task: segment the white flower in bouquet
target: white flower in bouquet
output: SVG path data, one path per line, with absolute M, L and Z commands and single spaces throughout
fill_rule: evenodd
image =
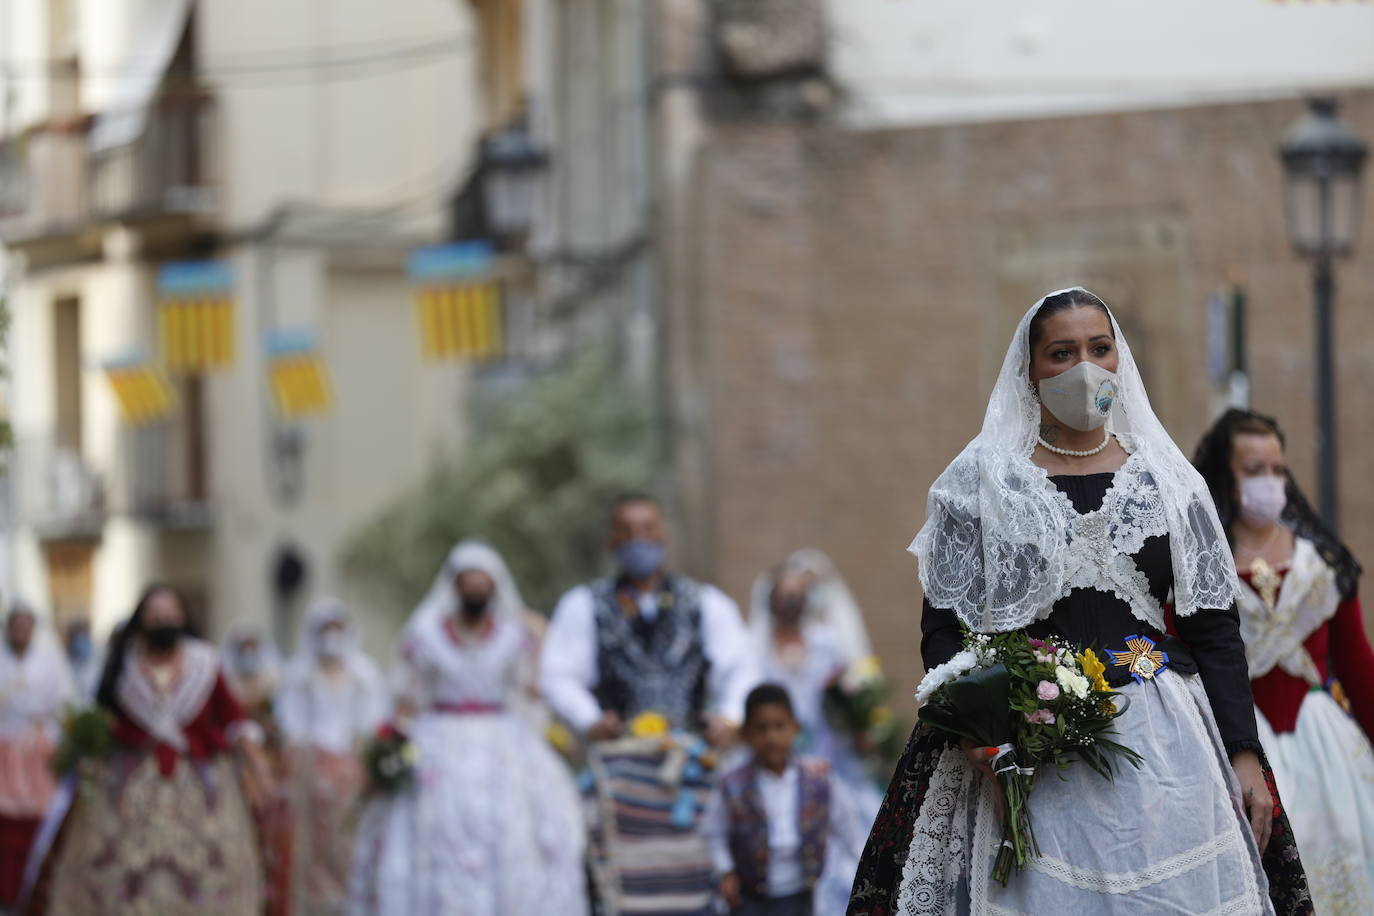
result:
M 1063 665 L 1058 665 L 1055 671 L 1056 680 L 1061 688 L 1065 691 L 1080 699 L 1085 698 L 1088 694 L 1090 687 L 1089 681 L 1082 675 L 1076 673 Z
M 957 653 L 948 661 L 927 672 L 919 685 L 915 696 L 918 702 L 924 703 L 936 691 L 945 684 L 957 679 L 965 673 L 980 666 L 981 662 L 978 653 L 971 649 L 964 649 Z

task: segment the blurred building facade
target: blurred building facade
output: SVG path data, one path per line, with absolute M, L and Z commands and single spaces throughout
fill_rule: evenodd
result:
M 478 10 L 449 0 L 383 5 L 365 2 L 281 3 L 234 0 L 30 0 L 0 5 L 7 70 L 0 141 L 0 238 L 9 250 L 11 412 L 18 444 L 10 464 L 12 587 L 66 617 L 90 615 L 101 631 L 127 612 L 143 584 L 162 579 L 189 589 L 213 634 L 231 619 L 254 619 L 285 634 L 291 603 L 308 591 L 348 591 L 334 561 L 340 538 L 463 442 L 464 369 L 420 360 L 405 267 L 408 250 L 449 237 L 448 188 L 473 165 L 487 116 Z M 165 263 L 201 259 L 221 261 L 233 276 L 233 358 L 226 367 L 173 377 L 177 409 L 165 421 L 133 426 L 123 420 L 102 366 L 127 354 L 156 355 L 155 277 Z M 310 328 L 329 371 L 334 403 L 349 405 L 313 419 L 285 422 L 273 410 L 263 341 L 287 328 Z
M 602 350 L 657 403 L 669 461 L 663 476 L 678 528 L 675 562 L 744 598 L 754 575 L 801 545 L 825 548 L 852 583 L 888 667 L 902 684 L 917 676 L 919 589 L 905 546 L 922 520 L 928 484 L 974 432 L 1015 317 L 1046 289 L 1082 281 L 1117 307 L 1145 366 L 1156 406 L 1185 451 L 1209 420 L 1219 385 L 1209 361 L 1208 299 L 1243 292 L 1249 304 L 1253 404 L 1284 419 L 1299 479 L 1312 485 L 1311 306 L 1306 267 L 1286 248 L 1276 145 L 1309 90 L 1336 91 L 1355 130 L 1374 140 L 1374 6 L 1168 0 L 1137 12 L 1054 0 L 1008 14 L 1004 4 L 978 0 L 954 11 L 880 0 L 422 0 L 395 4 L 37 0 L 5 6 L 14 24 L 0 54 L 46 66 L 12 85 L 0 110 L 0 231 L 12 255 L 15 588 L 110 621 L 154 575 L 202 588 L 213 616 L 284 620 L 273 578 L 291 579 L 284 546 L 305 562 L 312 590 L 350 591 L 337 548 L 357 526 L 483 433 L 473 400 L 501 408 L 530 376 L 586 350 Z M 241 346 L 234 367 L 184 382 L 176 420 L 144 432 L 122 426 L 99 362 L 152 338 L 153 276 L 159 263 L 204 256 L 232 263 Z M 453 239 L 492 243 L 504 288 L 507 359 L 480 368 L 418 360 L 403 259 L 416 246 Z M 1359 409 L 1374 383 L 1371 257 L 1342 264 L 1338 289 L 1345 533 L 1359 554 L 1374 557 L 1374 512 L 1359 483 L 1373 471 Z M 279 423 L 264 388 L 263 334 L 296 325 L 316 328 L 335 391 L 335 410 L 307 423 Z M 149 55 L 145 41 L 162 49 L 161 70 L 130 80 Z

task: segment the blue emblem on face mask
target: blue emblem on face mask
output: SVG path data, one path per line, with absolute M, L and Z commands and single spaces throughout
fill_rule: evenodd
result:
M 1112 380 L 1106 380 L 1099 387 L 1095 396 L 1095 405 L 1102 414 L 1107 414 L 1111 409 L 1117 395 L 1117 390 L 1116 383 Z

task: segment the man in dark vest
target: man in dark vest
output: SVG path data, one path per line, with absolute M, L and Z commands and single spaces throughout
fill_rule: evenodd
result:
M 593 824 L 593 871 L 600 895 L 614 899 L 618 911 L 644 910 L 662 914 L 707 912 L 713 886 L 709 853 L 696 827 L 711 784 L 712 752 L 731 743 L 743 718 L 744 700 L 758 679 L 752 647 L 737 605 L 720 590 L 666 569 L 667 528 L 660 503 L 645 494 L 633 494 L 618 498 L 612 506 L 607 544 L 617 566 L 614 576 L 573 588 L 557 604 L 542 644 L 540 684 L 552 711 L 591 743 L 588 755 L 597 812 L 613 812 L 613 822 Z

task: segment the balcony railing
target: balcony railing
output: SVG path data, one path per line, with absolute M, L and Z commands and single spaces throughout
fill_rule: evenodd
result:
M 145 129 L 133 143 L 89 155 L 92 214 L 97 218 L 152 216 L 164 214 L 207 214 L 215 208 L 214 153 L 215 109 L 209 95 L 168 95 L 148 112 Z
M 110 149 L 92 150 L 89 141 L 88 119 L 60 126 L 48 125 L 21 136 L 0 140 L 0 240 L 12 243 L 71 234 L 94 221 L 109 219 L 135 220 L 172 216 L 205 216 L 216 210 L 219 167 L 215 137 L 218 125 L 213 97 L 200 93 L 164 95 L 147 112 L 143 130 L 132 143 Z
M 183 418 L 126 430 L 124 434 L 128 511 L 136 517 L 171 528 L 204 528 L 212 522 L 212 516 L 208 502 L 203 453 L 198 446 L 197 438 Z
M 16 443 L 10 468 L 15 478 L 15 518 L 18 523 L 28 525 L 49 537 L 92 536 L 99 533 L 107 516 L 105 480 L 74 450 L 58 444 L 53 437 L 20 437 Z

